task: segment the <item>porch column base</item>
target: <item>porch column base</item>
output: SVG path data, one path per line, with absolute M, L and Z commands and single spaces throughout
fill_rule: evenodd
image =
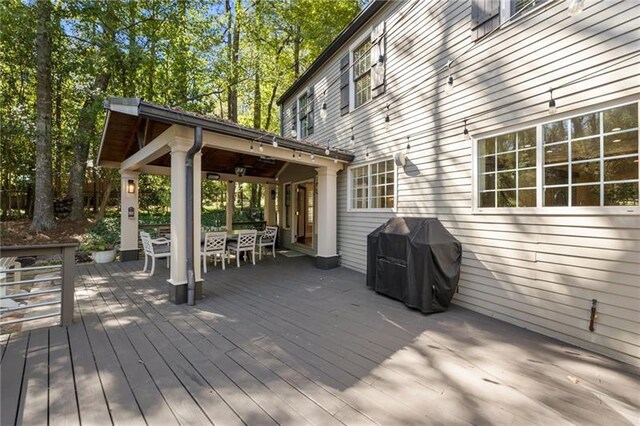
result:
M 331 256 L 327 257 L 323 256 L 316 256 L 316 267 L 323 270 L 335 268 L 339 266 L 339 256 L 337 255 L 335 256 Z
M 188 299 L 188 284 L 184 284 L 174 285 L 168 282 L 168 291 L 169 301 L 175 304 L 182 304 L 187 303 Z M 202 298 L 202 285 L 203 281 L 196 281 L 195 284 L 195 300 L 197 301 Z
M 138 248 L 133 250 L 120 250 L 120 262 L 122 262 L 135 261 L 139 259 L 139 252 Z

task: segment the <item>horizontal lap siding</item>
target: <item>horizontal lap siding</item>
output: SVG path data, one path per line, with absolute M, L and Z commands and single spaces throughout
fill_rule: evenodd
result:
M 336 141 L 339 146 L 356 151 L 355 164 L 366 162 L 364 152 L 368 146 L 371 160 L 387 158 L 404 147 L 410 134 L 409 167 L 398 172 L 398 207 L 396 213 L 347 212 L 347 172 L 340 173 L 338 181 L 338 245 L 343 266 L 365 272 L 366 264 L 366 235 L 393 215 L 437 217 L 464 245 L 460 291 L 453 300 L 460 305 L 634 364 L 640 364 L 640 218 L 636 215 L 554 215 L 552 210 L 543 215 L 474 214 L 472 210 L 472 170 L 471 143 L 462 139 L 462 119 L 484 112 L 467 123 L 472 134 L 488 134 L 547 120 L 548 90 L 600 69 L 602 74 L 554 91 L 559 113 L 583 109 L 597 110 L 603 102 L 638 99 L 640 91 L 640 57 L 630 58 L 611 68 L 624 55 L 639 51 L 640 39 L 640 4 L 636 2 L 588 2 L 585 11 L 576 17 L 568 17 L 565 1 L 550 1 L 510 23 L 490 37 L 481 40 L 452 67 L 456 92 L 446 97 L 443 92 L 447 71 L 434 75 L 435 71 L 468 48 L 472 38 L 469 30 L 470 2 L 420 2 L 398 27 L 395 23 L 414 3 L 391 3 L 371 23 L 387 19 L 387 93 L 341 118 L 339 113 L 339 89 L 336 84 L 327 91 L 328 121 L 316 120 L 316 133 L 311 139 Z M 320 97 L 327 83 L 338 75 L 339 58 L 347 52 L 347 45 L 313 79 Z M 594 333 L 588 330 L 591 300 L 598 299 L 598 314 Z M 384 127 L 385 105 L 391 102 L 389 130 Z M 349 145 L 352 125 L 356 144 Z

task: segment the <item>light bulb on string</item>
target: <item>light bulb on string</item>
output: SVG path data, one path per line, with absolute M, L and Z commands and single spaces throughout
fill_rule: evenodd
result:
M 323 121 L 325 121 L 327 117 L 327 107 L 326 102 L 323 102 L 320 112 L 320 116 Z
M 582 12 L 584 10 L 585 4 L 585 0 L 569 0 L 568 3 L 568 12 L 569 16 L 575 16 Z
M 550 100 L 548 104 L 548 114 L 552 114 L 556 113 L 557 110 L 555 98 L 554 100 L 553 95 L 553 89 L 551 89 L 549 90 L 550 96 Z
M 261 141 L 259 144 L 259 151 L 262 152 L 264 151 L 263 143 Z
M 253 141 L 251 141 L 250 144 L 250 151 L 253 152 L 254 150 Z
M 390 107 L 388 103 L 386 107 L 387 111 L 385 117 L 385 129 L 389 129 L 390 122 L 390 118 L 389 109 Z
M 451 61 L 449 61 L 447 65 L 449 70 L 449 72 L 447 80 L 444 91 L 445 95 L 449 95 L 453 93 L 454 87 L 454 83 L 453 78 L 451 74 Z
M 354 146 L 355 142 L 355 137 L 353 131 L 353 127 L 351 127 L 351 133 L 350 142 L 350 146 Z
M 465 140 L 470 140 L 470 134 L 468 130 L 466 125 L 467 121 L 467 119 L 464 119 L 464 126 L 463 135 Z
M 272 142 L 272 146 L 274 147 L 278 147 L 278 143 L 276 137 L 277 136 L 274 136 Z
M 298 154 L 298 158 L 300 161 L 301 157 L 301 153 L 299 150 Z
M 294 149 L 292 152 L 292 157 L 294 160 L 296 156 L 296 152 Z
M 311 161 L 314 162 L 315 162 L 315 157 L 314 153 L 311 153 L 310 156 Z
M 328 139 L 327 141 L 327 145 L 325 149 L 325 155 L 329 155 L 330 153 L 330 143 Z
M 369 152 L 368 145 L 366 148 L 365 156 L 368 160 L 369 156 Z

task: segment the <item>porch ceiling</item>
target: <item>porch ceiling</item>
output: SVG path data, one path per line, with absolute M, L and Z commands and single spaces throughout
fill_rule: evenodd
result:
M 284 161 L 272 159 L 255 155 L 250 155 L 213 148 L 204 146 L 202 150 L 202 170 L 205 172 L 213 172 L 234 175 L 236 166 L 244 166 L 246 169 L 246 175 L 251 176 L 265 178 L 275 178 L 278 172 L 284 165 Z M 170 154 L 166 154 L 148 164 L 153 166 L 170 167 L 171 163 L 171 159 Z
M 260 140 L 270 147 L 274 137 L 277 141 L 278 147 L 305 153 L 314 154 L 320 158 L 327 157 L 348 163 L 355 158 L 350 152 L 332 148 L 330 155 L 325 155 L 325 146 L 316 143 L 281 137 L 271 133 L 238 125 L 238 124 L 215 118 L 203 116 L 180 110 L 168 108 L 135 98 L 112 98 L 104 102 L 107 115 L 97 161 L 98 165 L 106 167 L 119 167 L 122 162 L 139 151 L 172 126 L 201 127 L 207 132 L 233 137 L 237 141 L 239 150 L 232 146 L 220 149 L 206 145 L 202 151 L 202 170 L 212 172 L 234 174 L 235 166 L 246 166 L 246 175 L 264 178 L 274 178 L 285 163 L 281 157 L 277 159 L 260 156 L 258 152 L 238 152 L 245 150 L 247 142 L 254 141 L 256 151 Z M 170 154 L 165 154 L 147 164 L 151 166 L 170 167 Z

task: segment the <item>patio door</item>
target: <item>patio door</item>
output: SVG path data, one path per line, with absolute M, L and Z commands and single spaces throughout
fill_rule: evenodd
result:
M 306 246 L 313 247 L 314 203 L 313 181 L 308 181 L 295 184 L 296 197 L 295 212 L 296 219 L 295 221 L 296 227 L 293 242 L 306 245 Z

